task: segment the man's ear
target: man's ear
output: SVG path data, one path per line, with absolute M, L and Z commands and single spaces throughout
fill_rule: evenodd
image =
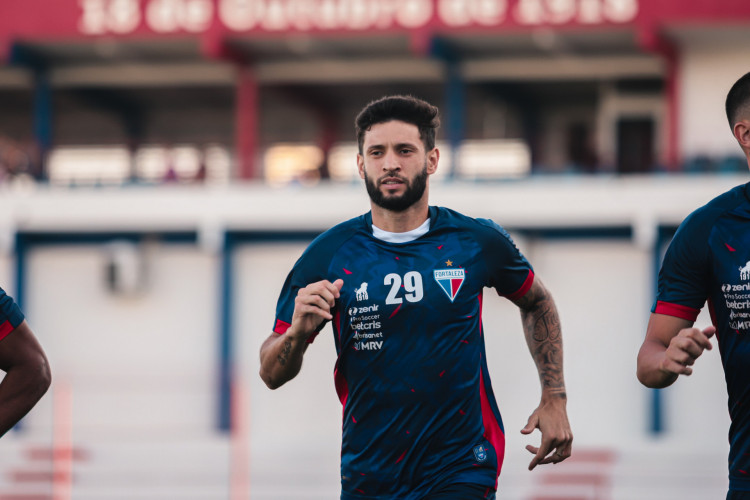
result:
M 744 151 L 750 152 L 750 120 L 743 119 L 736 122 L 733 127 L 733 133 L 736 139 Z
M 440 153 L 437 147 L 434 147 L 431 151 L 427 153 L 427 163 L 426 161 L 427 169 L 427 173 L 431 175 L 437 171 L 439 161 Z

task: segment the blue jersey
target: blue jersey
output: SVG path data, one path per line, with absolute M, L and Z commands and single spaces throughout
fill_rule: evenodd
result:
M 658 295 L 652 311 L 694 321 L 706 301 L 714 324 L 726 380 L 731 424 L 729 433 L 730 449 L 729 464 L 730 490 L 750 490 L 750 407 L 748 403 L 750 395 L 750 283 L 750 184 L 735 187 L 694 212 L 681 224 L 668 249 L 659 276 Z
M 314 240 L 289 273 L 278 301 L 275 332 L 284 333 L 291 322 L 297 290 L 314 281 L 344 279 L 344 284 L 333 312 L 332 326 L 338 357 L 334 372 L 335 386 L 343 407 L 341 471 L 342 499 L 418 499 L 436 488 L 451 483 L 471 483 L 495 488 L 504 456 L 504 430 L 488 375 L 481 318 L 484 287 L 492 287 L 501 295 L 514 299 L 525 295 L 533 281 L 533 270 L 503 229 L 491 221 L 470 218 L 445 208 L 429 207 L 430 229 L 426 234 L 408 243 L 389 243 L 373 237 L 371 213 L 337 225 Z

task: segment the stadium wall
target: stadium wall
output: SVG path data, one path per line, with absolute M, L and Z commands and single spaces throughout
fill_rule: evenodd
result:
M 5 189 L 0 197 L 1 226 L 17 245 L 6 245 L 0 259 L 0 277 L 11 294 L 23 283 L 23 308 L 49 354 L 56 381 L 70 382 L 73 396 L 73 432 L 78 442 L 214 435 L 226 389 L 245 405 L 252 462 L 275 464 L 291 451 L 320 458 L 321 468 L 338 461 L 341 409 L 331 381 L 335 354 L 331 335 L 322 334 L 309 351 L 300 377 L 278 391 L 268 391 L 258 377 L 258 347 L 271 331 L 277 294 L 289 269 L 308 242 L 299 236 L 319 231 L 369 209 L 361 186 L 272 189 L 258 185 L 238 185 L 226 188 L 195 187 L 70 190 L 38 186 L 28 189 Z M 653 395 L 635 379 L 635 357 L 644 333 L 654 291 L 654 259 L 659 249 L 659 229 L 672 229 L 693 209 L 730 187 L 746 181 L 744 176 L 667 176 L 622 178 L 551 177 L 496 184 L 434 183 L 431 200 L 475 216 L 491 217 L 509 229 L 557 300 L 563 324 L 570 416 L 579 446 L 628 448 L 652 441 Z M 490 371 L 505 423 L 510 458 L 526 460 L 519 431 L 538 402 L 540 384 L 524 341 L 517 309 L 488 290 L 484 309 Z M 695 375 L 663 393 L 664 431 L 659 438 L 693 449 L 725 452 L 728 423 L 725 389 L 717 350 L 699 360 Z M 146 270 L 144 288 L 117 294 L 108 289 L 106 277 L 114 240 L 134 242 Z M 24 431 L 41 438 L 50 434 L 54 399 L 45 398 L 26 420 Z M 221 385 L 223 333 L 230 334 L 232 386 Z M 227 232 L 248 235 L 226 256 L 223 243 Z

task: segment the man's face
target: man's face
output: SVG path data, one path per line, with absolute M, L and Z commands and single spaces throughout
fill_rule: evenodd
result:
M 357 156 L 357 160 L 360 176 L 364 179 L 369 196 L 374 204 L 385 209 L 397 212 L 406 210 L 423 197 L 426 189 L 428 176 L 436 171 L 439 154 L 436 148 L 429 152 L 425 150 L 416 125 L 394 120 L 374 125 L 365 133 L 362 154 Z

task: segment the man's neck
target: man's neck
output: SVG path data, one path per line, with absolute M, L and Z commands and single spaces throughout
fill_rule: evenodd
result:
M 429 207 L 426 198 L 416 203 L 403 212 L 396 212 L 388 210 L 371 203 L 372 221 L 375 226 L 385 231 L 399 233 L 410 231 L 417 228 L 423 224 L 429 216 Z

